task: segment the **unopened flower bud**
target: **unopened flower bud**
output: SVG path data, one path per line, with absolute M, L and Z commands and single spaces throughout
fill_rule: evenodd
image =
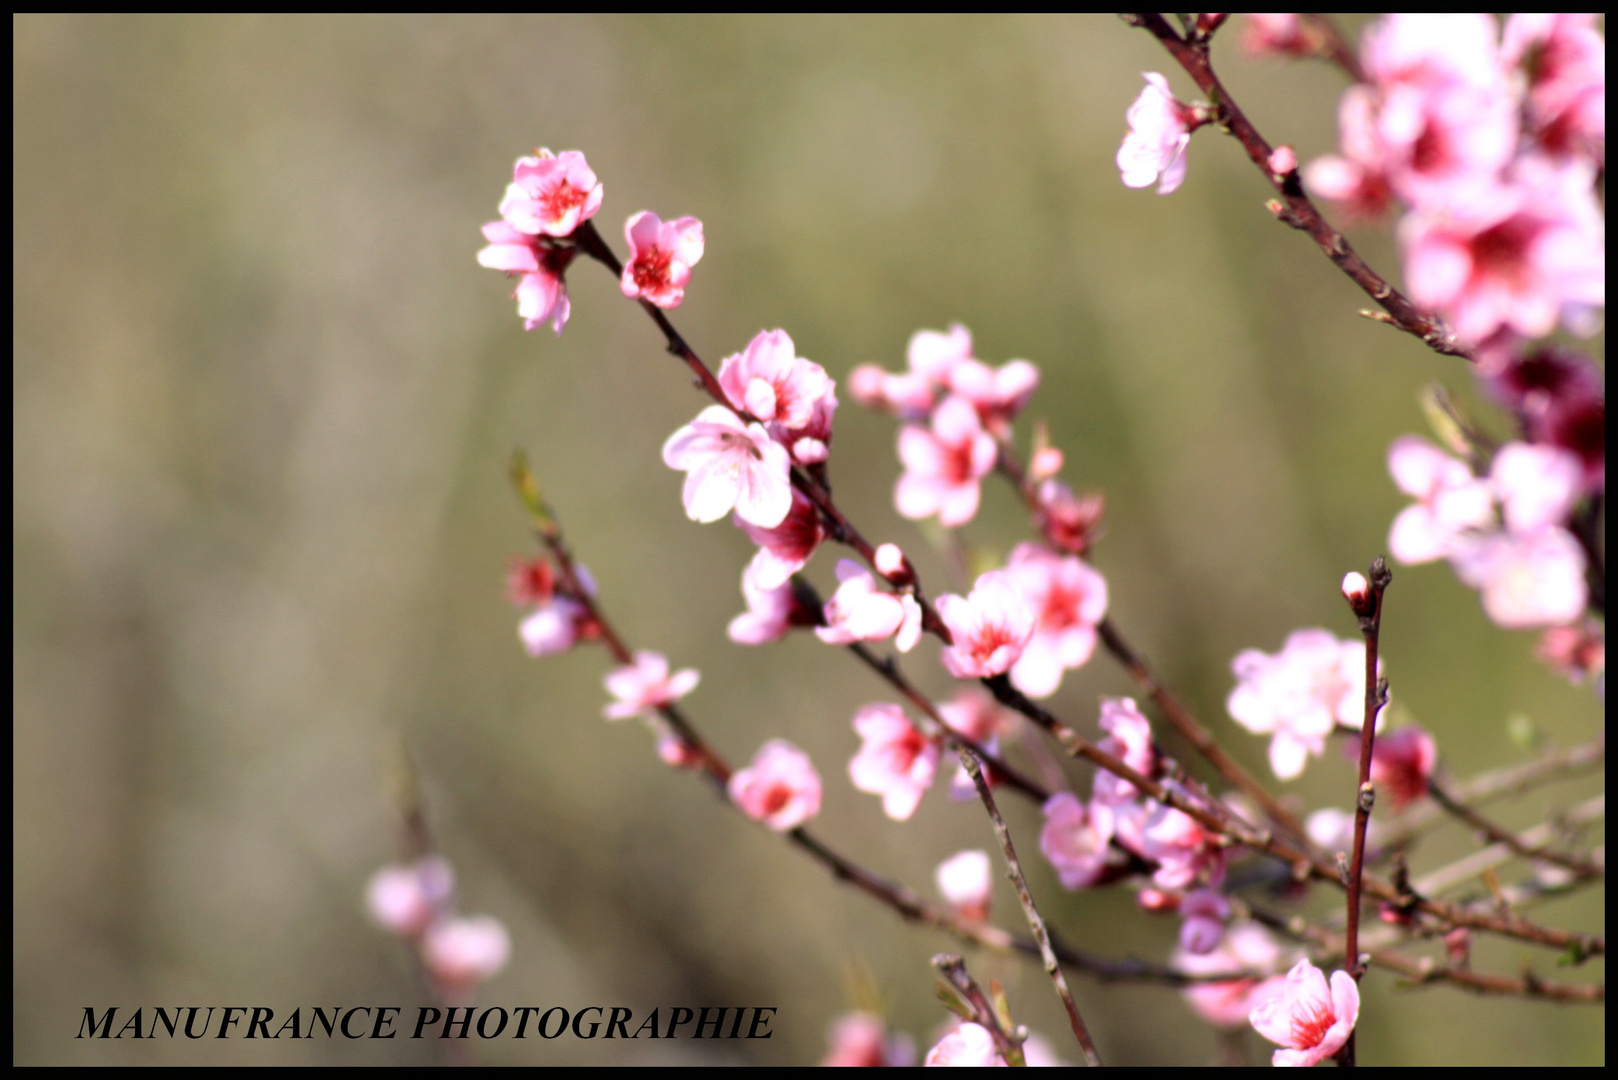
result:
M 1029 477 L 1036 482 L 1050 478 L 1059 473 L 1064 463 L 1064 455 L 1060 449 L 1048 446 L 1040 449 L 1032 456 L 1029 466 Z
M 890 543 L 884 543 L 877 548 L 874 555 L 874 562 L 876 569 L 894 584 L 903 584 L 908 582 L 911 576 L 907 569 L 905 556 L 897 545 Z
M 1365 615 L 1370 614 L 1372 603 L 1369 583 L 1363 575 L 1357 572 L 1350 572 L 1343 578 L 1341 589 L 1343 595 L 1356 615 Z
M 1295 152 L 1291 146 L 1283 145 L 1273 150 L 1268 159 L 1268 165 L 1272 173 L 1278 178 L 1296 172 L 1298 168 L 1298 160 Z

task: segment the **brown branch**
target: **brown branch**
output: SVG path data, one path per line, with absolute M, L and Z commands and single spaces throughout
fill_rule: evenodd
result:
M 1428 792 L 1439 806 L 1484 836 L 1492 843 L 1502 845 L 1518 855 L 1531 860 L 1549 863 L 1562 867 L 1581 877 L 1605 877 L 1604 865 L 1579 855 L 1562 853 L 1525 842 L 1515 834 L 1492 821 L 1453 797 L 1435 778 L 1428 783 Z
M 1015 889 L 1040 952 L 1045 970 L 1068 1015 L 1071 1027 L 1089 1065 L 1099 1067 L 1103 1063 L 1067 985 L 1058 960 L 1052 948 L 1045 924 L 1036 907 L 1021 869 L 1008 828 L 998 808 L 980 763 L 970 751 L 962 750 L 961 760 L 971 777 L 992 824 L 1006 860 L 1007 874 Z
M 1309 26 L 1313 36 L 1319 43 L 1320 55 L 1335 64 L 1355 82 L 1365 82 L 1365 76 L 1357 55 L 1333 20 L 1325 14 L 1316 12 L 1302 12 L 1297 14 L 1301 21 Z
M 1212 69 L 1207 42 L 1183 39 L 1158 13 L 1122 13 L 1124 22 L 1151 32 L 1208 97 L 1215 114 L 1215 121 L 1242 145 L 1247 154 L 1273 186 L 1280 198 L 1268 202 L 1269 209 L 1284 223 L 1310 236 L 1325 255 L 1387 313 L 1384 321 L 1418 338 L 1439 353 L 1473 359 L 1472 353 L 1437 316 L 1416 305 L 1367 264 L 1339 231 L 1328 223 L 1302 189 L 1297 171 L 1275 173 L 1270 163 L 1273 148 L 1252 125 Z
M 1007 1031 L 1001 1022 L 1000 1015 L 968 972 L 963 958 L 953 954 L 939 954 L 932 957 L 932 962 L 961 1001 L 973 1014 L 973 1021 L 989 1033 L 1001 1057 L 1008 1065 L 1021 1066 L 1026 1064 L 1022 1049 L 1022 1040 L 1016 1032 Z
M 1481 874 L 1516 857 L 1516 852 L 1503 844 L 1494 844 L 1426 874 L 1415 883 L 1415 889 L 1425 895 L 1434 895 L 1477 877 Z M 1550 842 L 1563 830 L 1576 830 L 1603 819 L 1605 811 L 1605 796 L 1603 792 L 1570 809 L 1553 820 L 1541 823 L 1522 833 L 1519 839 L 1529 846 L 1541 846 Z

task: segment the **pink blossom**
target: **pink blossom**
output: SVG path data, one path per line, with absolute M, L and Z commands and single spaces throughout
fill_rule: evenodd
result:
M 1518 416 L 1530 441 L 1565 448 L 1582 461 L 1585 488 L 1592 492 L 1604 489 L 1605 443 L 1604 382 L 1602 374 L 1586 356 L 1555 345 L 1541 345 L 1522 354 L 1509 350 L 1503 359 L 1490 362 L 1483 372 L 1492 393 Z
M 603 679 L 607 690 L 618 700 L 603 709 L 606 719 L 620 719 L 647 714 L 674 703 L 688 694 L 698 683 L 700 676 L 697 670 L 689 668 L 670 674 L 668 661 L 662 654 L 649 650 L 636 651 L 634 664 L 621 666 Z
M 1449 559 L 1458 577 L 1468 586 L 1479 589 L 1485 614 L 1498 625 L 1512 630 L 1572 623 L 1583 614 L 1588 601 L 1585 555 L 1577 540 L 1563 528 L 1551 526 L 1524 533 L 1502 532 L 1469 536 L 1459 543 Z
M 1553 627 L 1545 631 L 1535 653 L 1553 668 L 1575 683 L 1581 683 L 1592 675 L 1599 676 L 1604 673 L 1605 650 L 1603 625 L 1595 619 L 1587 619 L 1567 626 Z
M 434 925 L 427 930 L 422 942 L 422 959 L 429 972 L 442 983 L 463 990 L 490 978 L 504 967 L 509 957 L 511 944 L 507 930 L 499 920 L 489 915 L 449 919 Z
M 780 424 L 784 429 L 802 428 L 810 422 L 817 402 L 832 392 L 832 381 L 820 365 L 796 356 L 794 343 L 784 330 L 762 331 L 754 337 L 743 352 L 726 357 L 722 362 L 718 379 L 732 405 L 749 412 L 761 422 Z
M 899 547 L 891 543 L 885 543 L 878 546 L 874 554 L 873 563 L 877 571 L 893 583 L 907 583 L 914 580 L 914 572 L 909 568 L 908 561 Z
M 1420 727 L 1410 726 L 1378 737 L 1374 744 L 1370 769 L 1371 779 L 1379 791 L 1387 793 L 1391 797 L 1395 813 L 1427 793 L 1429 780 L 1436 764 L 1436 745 L 1432 737 Z
M 788 447 L 794 461 L 804 465 L 815 465 L 827 460 L 832 436 L 832 424 L 838 403 L 834 382 L 829 384 L 826 392 L 816 399 L 808 422 L 800 427 L 788 428 L 778 423 L 770 425 L 771 435 Z
M 1314 56 L 1319 50 L 1318 43 L 1303 22 L 1298 13 L 1246 13 L 1239 41 L 1245 51 L 1253 55 L 1272 55 L 1300 58 Z
M 1205 955 L 1217 949 L 1224 936 L 1225 926 L 1231 915 L 1231 905 L 1221 893 L 1210 889 L 1199 889 L 1189 893 L 1181 900 L 1179 911 L 1183 921 L 1179 937 L 1180 948 L 1191 954 Z
M 815 632 L 822 641 L 836 645 L 850 644 L 856 641 L 879 641 L 898 634 L 896 644 L 901 652 L 908 652 L 919 640 L 921 629 L 921 609 L 912 596 L 891 594 L 880 590 L 874 577 L 857 563 L 846 559 L 838 561 L 836 573 L 841 585 L 824 607 L 825 626 L 817 627 Z
M 979 576 L 969 597 L 947 594 L 939 598 L 936 609 L 952 634 L 953 644 L 941 651 L 941 662 L 955 678 L 983 678 L 1005 673 L 1016 663 L 1034 631 L 1034 613 L 1006 571 L 990 571 Z
M 820 808 L 822 788 L 820 779 L 807 754 L 785 740 L 773 738 L 762 746 L 749 766 L 733 774 L 728 785 L 729 798 L 746 814 L 778 832 L 786 832 L 796 828 L 817 814 Z
M 915 1064 L 915 1046 L 909 1035 L 902 1033 L 888 1034 L 886 1025 L 881 1017 L 869 1012 L 852 1012 L 843 1015 L 833 1022 L 828 1031 L 829 1050 L 821 1065 L 827 1067 L 909 1067 Z
M 1007 1064 L 999 1055 L 993 1037 L 987 1029 L 975 1023 L 964 1022 L 938 1042 L 927 1054 L 924 1061 L 926 1067 L 1003 1067 Z
M 1372 604 L 1369 583 L 1363 575 L 1357 572 L 1350 572 L 1344 576 L 1339 589 L 1352 610 L 1357 614 L 1362 612 L 1369 613 Z
M 986 428 L 1004 433 L 1010 423 L 1023 409 L 1039 383 L 1040 375 L 1037 367 L 1025 360 L 1013 360 L 996 369 L 974 359 L 966 358 L 955 363 L 948 371 L 947 385 L 953 393 L 971 402 Z
M 950 396 L 933 413 L 930 430 L 914 425 L 905 425 L 899 432 L 898 453 L 907 470 L 898 481 L 895 496 L 898 513 L 910 519 L 921 519 L 937 514 L 945 527 L 957 527 L 971 520 L 978 510 L 981 478 L 993 469 L 998 451 L 993 437 L 984 431 L 974 406 L 963 398 Z
M 1346 971 L 1332 972 L 1329 987 L 1325 975 L 1306 959 L 1302 959 L 1288 972 L 1281 994 L 1260 1002 L 1252 1011 L 1250 1021 L 1260 1035 L 1284 1048 L 1273 1053 L 1272 1064 L 1276 1066 L 1312 1066 L 1333 1055 L 1346 1043 L 1355 1026 L 1359 1009 L 1359 995 L 1356 983 Z
M 421 934 L 437 915 L 440 908 L 447 903 L 453 891 L 454 874 L 448 862 L 436 856 L 427 856 L 410 865 L 389 865 L 377 871 L 367 885 L 367 906 L 373 920 L 382 927 L 402 937 L 413 938 Z
M 1402 436 L 1394 441 L 1388 454 L 1388 467 L 1399 489 L 1419 500 L 1401 512 L 1394 521 L 1388 543 L 1394 557 L 1405 564 L 1423 563 L 1449 555 L 1457 536 L 1465 530 L 1491 527 L 1494 522 L 1493 500 L 1488 484 L 1476 478 L 1466 464 L 1448 455 L 1428 441 L 1416 436 Z
M 913 372 L 892 374 L 873 364 L 863 364 L 850 371 L 848 385 L 856 401 L 866 407 L 892 413 L 908 421 L 922 420 L 930 415 L 937 398 L 937 389 L 931 381 Z
M 558 594 L 550 602 L 531 613 L 519 623 L 518 632 L 525 649 L 532 656 L 556 655 L 568 651 L 580 637 L 589 636 L 594 625 L 586 607 L 578 601 Z
M 656 743 L 656 751 L 660 760 L 674 768 L 694 768 L 701 764 L 702 759 L 696 749 L 681 736 L 671 733 L 666 733 L 659 736 Z
M 1105 577 L 1073 555 L 1062 557 L 1038 545 L 1021 543 L 1012 551 L 1005 571 L 1035 616 L 1035 629 L 1010 674 L 1014 686 L 1031 697 L 1044 698 L 1058 690 L 1064 670 L 1082 667 L 1092 655 L 1097 641 L 1097 626 L 1106 614 L 1108 599 Z
M 531 559 L 512 559 L 508 567 L 507 582 L 507 597 L 516 606 L 535 606 L 549 603 L 555 588 L 555 575 L 550 565 L 543 557 Z
M 935 879 L 939 892 L 956 913 L 972 921 L 983 921 L 987 919 L 992 893 L 991 865 L 989 855 L 981 850 L 963 850 L 940 863 L 935 872 Z
M 1558 447 L 1511 442 L 1498 450 L 1491 465 L 1490 483 L 1501 506 L 1506 527 L 1515 532 L 1525 532 L 1546 526 L 1565 524 L 1582 494 L 1583 466 L 1574 454 Z
M 508 187 L 499 207 L 502 218 L 514 229 L 526 234 L 566 237 L 598 211 L 602 202 L 604 189 L 588 166 L 582 153 L 567 150 L 556 156 L 547 149 L 539 149 L 534 156 L 518 158 L 514 170 L 514 181 Z
M 990 753 L 998 753 L 1000 735 L 1011 730 L 1012 715 L 996 703 L 992 697 L 979 687 L 965 687 L 951 701 L 938 705 L 939 715 L 948 728 L 974 741 Z M 958 765 L 950 784 L 950 797 L 958 802 L 976 798 L 976 785 L 963 765 Z M 992 788 L 998 779 L 996 771 L 990 766 L 984 770 L 984 779 Z
M 729 638 L 738 644 L 759 645 L 775 641 L 786 635 L 793 626 L 813 625 L 819 617 L 798 600 L 790 581 L 773 588 L 763 588 L 756 583 L 750 565 L 742 577 L 742 591 L 749 610 L 732 618 L 727 631 Z
M 1094 884 L 1103 876 L 1109 861 L 1109 845 L 1114 832 L 1114 818 L 1112 808 L 1095 800 L 1087 805 L 1070 792 L 1059 792 L 1046 801 L 1043 808 L 1045 823 L 1040 834 L 1040 849 L 1056 871 L 1061 885 L 1070 890 L 1084 889 Z
M 1598 162 L 1604 161 L 1605 74 L 1605 42 L 1596 25 L 1596 13 L 1515 13 L 1506 21 L 1501 50 L 1506 61 L 1522 69 L 1528 77 L 1528 117 L 1541 146 L 1556 153 L 1581 153 Z
M 1039 524 L 1041 531 L 1048 543 L 1061 550 L 1076 555 L 1084 554 L 1097 534 L 1104 511 L 1104 501 L 1100 495 L 1075 496 L 1067 486 L 1053 479 L 1047 479 L 1040 484 L 1037 491 Z
M 715 404 L 704 409 L 693 422 L 677 430 L 666 442 L 661 455 L 669 467 L 687 472 L 682 498 L 689 518 L 702 522 L 715 521 L 733 509 L 743 521 L 769 529 L 782 524 L 792 506 L 788 453 L 757 423 L 745 424 L 728 408 Z
M 1341 204 L 1350 219 L 1364 221 L 1380 218 L 1391 205 L 1392 191 L 1387 174 L 1386 153 L 1376 127 L 1378 95 L 1372 87 L 1354 86 L 1345 91 L 1339 102 L 1338 123 L 1341 154 L 1322 157 L 1310 162 L 1302 171 L 1303 181 L 1313 193 Z
M 520 231 L 504 220 L 484 224 L 482 231 L 489 245 L 479 251 L 477 258 L 480 265 L 521 277 L 514 294 L 518 302 L 518 315 L 524 319 L 526 329 L 533 330 L 549 320 L 558 336 L 569 317 L 570 305 L 563 274 L 576 254 L 575 248 L 552 246 L 543 239 Z
M 1393 189 L 1408 202 L 1421 208 L 1439 204 L 1471 185 L 1490 185 L 1512 158 L 1517 146 L 1519 127 L 1517 105 L 1500 81 L 1478 86 L 1451 83 L 1438 86 L 1402 86 L 1383 93 L 1375 122 L 1381 162 Z
M 1292 779 L 1301 774 L 1308 756 L 1323 753 L 1325 739 L 1336 724 L 1358 729 L 1363 719 L 1365 653 L 1363 642 L 1340 641 L 1326 630 L 1300 630 L 1290 635 L 1280 653 L 1273 655 L 1246 649 L 1235 658 L 1232 667 L 1239 682 L 1227 700 L 1229 714 L 1252 733 L 1273 735 L 1269 753 L 1272 769 L 1281 780 Z
M 959 323 L 952 323 L 947 331 L 919 330 L 912 335 L 907 346 L 907 361 L 910 371 L 937 386 L 949 385 L 952 373 L 957 365 L 973 359 L 973 341 L 970 331 Z
M 1524 158 L 1517 161 L 1504 183 L 1475 186 L 1437 206 L 1419 207 L 1400 224 L 1400 239 L 1411 298 L 1442 313 L 1464 340 L 1480 342 L 1503 327 L 1530 338 L 1547 336 L 1560 322 L 1604 305 L 1604 221 L 1592 193 L 1593 175 L 1590 165 L 1576 161 L 1556 166 L 1542 159 Z
M 1282 951 L 1266 928 L 1251 922 L 1243 922 L 1229 928 L 1215 949 L 1205 954 L 1191 953 L 1182 947 L 1174 956 L 1174 967 L 1192 975 L 1244 974 L 1248 976 L 1227 981 L 1198 983 L 1187 987 L 1182 993 L 1196 1013 L 1210 1023 L 1230 1029 L 1246 1025 L 1253 1010 L 1260 1002 L 1283 991 L 1285 980 L 1282 976 L 1266 979 L 1251 977 L 1273 971 L 1282 961 Z
M 1149 722 L 1131 698 L 1102 698 L 1099 724 L 1109 735 L 1098 743 L 1098 748 L 1118 758 L 1144 776 L 1153 777 L 1157 774 L 1156 754 Z M 1096 801 L 1115 806 L 1135 800 L 1141 794 L 1135 785 L 1105 770 L 1098 770 L 1094 777 L 1093 796 Z
M 854 729 L 863 740 L 861 748 L 850 763 L 849 774 L 855 790 L 883 796 L 884 811 L 892 820 L 905 821 L 913 815 L 923 794 L 933 784 L 940 755 L 938 744 L 918 730 L 898 705 L 880 703 L 864 706 L 853 718 Z
M 1397 85 L 1436 86 L 1451 84 L 1486 87 L 1500 81 L 1501 71 L 1497 41 L 1498 25 L 1491 15 L 1475 13 L 1460 14 L 1398 13 L 1385 16 L 1365 29 L 1360 59 L 1369 80 L 1385 88 Z
M 785 518 L 773 528 L 764 528 L 737 518 L 736 522 L 760 548 L 750 564 L 755 585 L 763 589 L 777 588 L 786 583 L 792 575 L 805 566 L 825 535 L 818 512 L 810 499 L 793 489 L 791 508 Z
M 1154 71 L 1145 74 L 1147 86 L 1127 110 L 1126 117 L 1130 129 L 1117 154 L 1116 161 L 1126 187 L 1141 188 L 1158 181 L 1158 193 L 1166 195 L 1176 190 L 1182 183 L 1186 172 L 1185 152 L 1190 139 L 1189 110 L 1172 96 L 1165 77 Z
M 1215 884 L 1222 880 L 1224 871 L 1224 856 L 1219 837 L 1207 831 L 1196 819 L 1181 811 L 1152 801 L 1141 826 L 1139 852 L 1146 859 L 1159 864 L 1151 879 L 1157 887 L 1167 890 L 1183 890 L 1201 877 Z
M 626 221 L 625 233 L 630 249 L 630 256 L 622 272 L 621 289 L 625 297 L 642 299 L 660 308 L 671 309 L 680 306 L 694 266 L 704 253 L 703 227 L 699 219 L 687 216 L 663 223 L 655 213 L 643 210 Z

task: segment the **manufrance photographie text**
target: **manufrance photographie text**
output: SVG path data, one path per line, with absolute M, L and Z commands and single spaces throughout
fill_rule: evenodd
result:
M 537 1038 L 546 1039 L 770 1039 L 774 1033 L 771 1027 L 778 1006 L 687 1006 L 655 1007 L 647 1012 L 620 1006 L 586 1006 L 570 1010 L 563 1006 L 422 1006 L 410 1006 L 296 1007 L 290 1011 L 262 1006 L 193 1006 L 122 1009 L 85 1006 L 75 1039 L 236 1038 L 261 1039 L 458 1039 Z

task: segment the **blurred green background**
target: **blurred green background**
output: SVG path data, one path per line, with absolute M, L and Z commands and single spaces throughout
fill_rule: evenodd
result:
M 1111 582 L 1114 617 L 1242 759 L 1262 771 L 1265 745 L 1224 719 L 1231 656 L 1313 624 L 1353 633 L 1336 582 L 1380 552 L 1400 499 L 1382 463 L 1394 435 L 1425 429 L 1415 395 L 1435 378 L 1471 394 L 1463 368 L 1356 314 L 1365 298 L 1262 206 L 1269 191 L 1231 140 L 1198 134 L 1185 187 L 1170 198 L 1122 187 L 1112 160 L 1144 70 L 1171 71 L 1156 44 L 1110 17 L 1000 18 L 14 18 L 14 1062 L 402 1062 L 434 1060 L 427 1042 L 73 1041 L 84 1005 L 424 1003 L 405 949 L 365 919 L 363 883 L 400 849 L 394 786 L 401 743 L 416 757 L 441 850 L 459 870 L 463 911 L 496 913 L 512 928 L 514 960 L 480 995 L 494 1004 L 777 1004 L 768 1043 L 493 1041 L 473 1048 L 487 1062 L 815 1062 L 851 984 L 867 977 L 924 1049 L 941 1018 L 927 961 L 947 940 L 906 926 L 657 761 L 643 729 L 602 723 L 604 653 L 531 660 L 519 649 L 501 578 L 530 540 L 504 474 L 513 447 L 526 447 L 610 613 L 633 643 L 703 669 L 690 714 L 733 761 L 778 735 L 810 751 L 827 785 L 818 831 L 832 844 L 927 893 L 940 858 L 994 841 L 979 808 L 932 793 L 912 823 L 894 824 L 846 779 L 853 711 L 886 691 L 848 658 L 802 634 L 770 649 L 739 650 L 724 638 L 750 545 L 737 529 L 689 523 L 659 445 L 705 403 L 610 276 L 583 261 L 570 274 L 574 316 L 562 338 L 522 331 L 505 281 L 473 260 L 516 156 L 536 145 L 582 149 L 606 185 L 601 230 L 622 252 L 621 221 L 642 208 L 703 219 L 709 246 L 676 323 L 712 364 L 774 326 L 840 380 L 858 362 L 900 368 L 911 331 L 963 321 L 988 362 L 1026 356 L 1045 372 L 1029 416 L 1046 416 L 1074 487 L 1106 492 L 1109 529 L 1094 558 Z M 1463 774 L 1520 759 L 1506 725 L 1518 713 L 1564 744 L 1600 730 L 1600 703 L 1532 660 L 1532 636 L 1497 631 L 1442 565 L 1397 572 L 1383 642 L 1395 699 L 1435 731 L 1447 766 Z M 1603 1012 L 1403 990 L 1370 975 L 1360 1045 L 1364 1063 L 1572 1063 L 1604 1060 Z M 894 426 L 844 396 L 831 466 L 840 501 L 871 538 L 903 544 L 936 594 L 949 578 L 917 528 L 892 512 Z M 1340 75 L 1323 66 L 1247 60 L 1225 39 L 1215 56 L 1259 129 L 1308 158 L 1333 146 Z M 1216 1042 L 1171 990 L 1101 986 L 1079 975 L 1075 988 L 1109 1063 L 1209 1062 Z M 1066 895 L 1035 855 L 1034 886 L 1052 920 L 1081 948 L 1164 957 L 1178 922 L 1138 914 L 1127 891 Z M 1070 1053 L 1059 1008 L 1036 965 L 976 956 L 973 969 L 1005 980 L 1019 1018 Z M 1093 733 L 1097 695 L 1132 692 L 1122 672 L 1102 657 L 1067 678 L 1054 708 Z M 991 485 L 969 541 L 1002 552 L 1027 534 L 1011 497 Z M 1351 766 L 1333 753 L 1288 790 L 1309 807 L 1349 804 Z M 1602 961 L 1568 973 L 1546 952 L 1490 943 L 1478 963 L 1575 979 L 1605 977 Z M 1602 776 L 1533 794 L 1498 816 L 1518 825 L 1602 788 Z M 1600 893 L 1539 910 L 1546 920 L 1602 928 Z M 950 692 L 930 643 L 908 665 L 933 692 Z M 1467 848 L 1454 830 L 1415 854 L 1418 871 Z M 1037 807 L 1008 810 L 1024 854 L 1036 852 Z M 1396 266 L 1386 234 L 1355 235 L 1376 265 Z M 1003 884 L 998 921 L 1021 924 Z

